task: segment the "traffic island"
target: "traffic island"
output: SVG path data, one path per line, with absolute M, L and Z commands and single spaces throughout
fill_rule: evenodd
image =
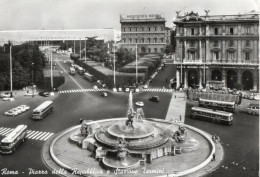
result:
M 223 149 L 220 144 L 216 144 L 211 140 L 211 136 L 204 132 L 196 128 L 184 124 L 174 123 L 170 121 L 155 119 L 147 119 L 143 120 L 144 126 L 149 128 L 144 130 L 142 124 L 138 123 L 138 132 L 146 131 L 145 137 L 141 134 L 136 135 L 130 129 L 122 125 L 129 119 L 125 118 L 111 119 L 89 122 L 86 125 L 93 128 L 89 136 L 82 138 L 80 132 L 82 132 L 82 125 L 72 127 L 58 134 L 51 140 L 46 142 L 43 148 L 43 158 L 47 165 L 52 169 L 54 173 L 61 173 L 66 176 L 114 176 L 116 175 L 129 177 L 133 175 L 137 175 L 142 177 L 151 176 L 200 176 L 210 172 L 216 168 L 223 157 Z M 215 161 L 212 161 L 213 154 L 216 156 Z M 123 140 L 121 134 L 124 133 Z M 179 134 L 183 136 L 176 136 Z

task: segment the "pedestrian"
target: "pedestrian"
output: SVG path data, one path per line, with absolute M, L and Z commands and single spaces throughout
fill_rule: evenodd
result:
M 215 154 L 214 152 L 212 159 L 212 161 L 215 161 Z

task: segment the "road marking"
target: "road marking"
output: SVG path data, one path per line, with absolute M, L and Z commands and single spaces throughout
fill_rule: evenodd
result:
M 48 133 L 41 137 L 39 140 L 42 140 L 47 137 L 47 136 L 51 134 L 51 133 L 48 132 Z
M 8 129 L 5 129 L 2 133 L 3 136 L 10 128 L 6 128 Z
M 9 128 L 9 129 L 2 134 L 4 136 L 11 132 L 13 130 Z
M 63 71 L 67 74 L 68 74 L 71 79 L 77 84 L 80 89 L 83 89 L 79 83 L 71 76 L 59 62 L 56 63 L 63 69 Z
M 3 128 L 3 126 L 0 130 L 0 134 L 2 134 L 2 132 L 3 132 L 8 128 Z
M 52 132 L 51 134 L 47 136 L 44 140 L 45 141 L 51 136 L 54 134 Z
M 36 134 L 40 131 L 33 131 L 33 133 L 29 136 L 26 138 L 30 139 Z
M 40 137 L 41 138 L 47 134 L 48 134 L 48 132 L 44 132 L 40 135 L 42 136 L 37 136 L 39 137 L 35 138 L 36 140 L 39 139 L 40 141 Z
M 43 132 L 40 131 L 39 132 L 33 135 L 30 139 L 33 139 Z

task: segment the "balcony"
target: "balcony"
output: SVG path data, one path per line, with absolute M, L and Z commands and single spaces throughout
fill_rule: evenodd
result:
M 190 63 L 198 64 L 202 64 L 202 60 L 198 59 L 194 60 L 195 59 L 184 59 L 183 62 L 185 64 L 192 64 Z

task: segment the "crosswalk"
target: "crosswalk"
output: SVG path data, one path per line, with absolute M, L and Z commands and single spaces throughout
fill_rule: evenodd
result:
M 173 92 L 173 89 L 159 88 L 150 88 L 146 89 L 142 89 L 141 91 L 148 92 L 170 92 L 168 93 Z
M 98 89 L 100 88 L 96 89 L 80 89 L 66 90 L 62 90 L 57 93 L 72 93 L 87 92 L 95 92 L 108 91 L 108 89 L 102 89 L 104 88 Z
M 49 139 L 54 133 L 50 132 L 46 132 L 33 130 L 27 130 L 26 140 L 27 139 L 38 140 L 45 141 Z M 14 128 L 9 128 L 1 127 L 0 130 L 0 136 L 6 136 L 14 130 Z

